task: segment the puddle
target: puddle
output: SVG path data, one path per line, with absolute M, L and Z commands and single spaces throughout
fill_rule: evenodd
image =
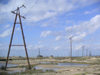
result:
M 27 71 L 26 70 L 26 68 L 21 69 L 23 70 L 18 70 L 8 71 L 9 74 L 10 72 L 10 74 L 19 72 L 19 73 Z
M 19 65 L 13 64 L 8 64 L 7 67 L 15 67 Z M 0 67 L 5 66 L 5 63 L 0 63 Z
M 54 64 L 56 62 L 40 62 L 40 64 Z
M 61 66 L 88 66 L 90 64 L 85 64 L 73 63 L 59 63 L 56 65 Z
M 55 65 L 58 66 L 88 66 L 90 64 L 85 64 L 73 63 L 59 63 Z M 42 72 L 51 71 L 55 71 L 55 73 L 58 69 L 59 71 L 59 68 L 48 68 L 50 67 L 47 68 L 36 66 L 34 67 L 33 68 L 33 69 L 40 70 L 44 71 Z M 19 70 L 8 71 L 8 73 L 13 73 L 20 72 L 18 73 L 22 72 L 25 72 L 26 68 L 21 68 L 23 69 Z M 14 64 L 8 64 L 7 68 L 8 67 L 15 67 L 19 65 Z M 49 64 L 53 62 L 51 62 L 41 62 L 41 64 Z M 5 66 L 5 63 L 0 63 L 0 67 Z
M 50 71 L 57 71 L 59 69 L 57 68 L 45 68 L 37 66 L 35 66 L 34 69 L 38 70 L 42 70 L 43 72 Z
M 88 66 L 90 64 L 85 64 L 73 63 L 59 63 L 55 66 Z M 47 68 L 37 66 L 33 67 L 33 68 L 37 70 L 42 70 L 43 72 L 48 71 L 56 71 L 60 69 L 58 68 Z M 44 63 L 48 63 L 46 62 L 41 62 Z M 50 62 L 49 61 L 49 63 L 50 63 Z
M 14 73 L 20 72 L 18 73 L 26 71 L 26 68 L 21 68 L 23 69 L 15 70 L 14 69 L 11 71 L 7 71 L 7 73 L 11 73 L 9 74 Z M 7 68 L 13 68 L 19 66 L 16 64 L 9 64 L 8 63 Z M 3 65 L 5 68 L 5 63 L 0 63 L 0 69 Z

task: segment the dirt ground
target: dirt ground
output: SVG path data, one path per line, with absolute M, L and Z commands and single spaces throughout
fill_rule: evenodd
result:
M 37 65 L 38 67 L 49 68 L 58 68 L 58 70 L 57 70 L 53 72 L 54 71 L 40 72 L 35 72 L 34 74 L 34 69 L 33 69 L 29 71 L 24 73 L 20 73 L 20 75 L 100 75 L 100 57 L 83 57 L 73 58 L 72 61 L 72 63 L 77 63 L 86 64 L 90 64 L 87 66 L 80 66 L 82 67 L 78 66 L 57 66 L 56 63 L 60 63 L 62 62 L 64 63 L 69 62 L 71 61 L 70 58 L 64 57 L 66 58 L 30 58 L 30 62 L 32 66 Z M 14 59 L 9 61 L 10 64 L 18 64 L 19 67 L 11 68 L 7 68 L 7 69 L 6 73 L 8 71 L 14 71 L 18 70 L 23 71 L 23 67 L 21 66 L 27 66 L 27 61 L 25 60 L 19 59 L 21 58 L 17 59 L 19 58 L 14 58 Z M 49 63 L 39 63 L 41 62 L 51 62 Z M 0 72 L 5 72 L 5 71 L 4 70 L 0 70 Z M 0 61 L 0 63 L 5 63 L 4 61 Z

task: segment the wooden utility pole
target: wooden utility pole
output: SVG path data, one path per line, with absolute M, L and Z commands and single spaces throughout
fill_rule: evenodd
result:
M 6 62 L 5 69 L 6 70 L 9 58 L 10 50 L 11 50 L 11 46 L 24 46 L 26 54 L 27 61 L 28 63 L 29 69 L 31 69 L 31 65 L 30 64 L 27 50 L 26 45 L 24 34 L 22 24 L 21 18 L 24 18 L 25 20 L 25 17 L 20 15 L 20 8 L 25 7 L 23 4 L 21 7 L 17 7 L 17 9 L 11 12 L 16 15 L 15 18 L 15 19 L 12 32 L 11 38 L 8 51 L 7 58 Z M 16 24 L 19 24 L 21 29 L 22 36 L 24 45 L 12 45 L 13 37 L 15 29 Z M 20 22 L 16 22 L 18 17 L 19 21 Z

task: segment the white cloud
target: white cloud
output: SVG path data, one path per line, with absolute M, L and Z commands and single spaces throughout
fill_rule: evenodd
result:
M 8 21 L 12 20 L 11 21 L 13 20 L 11 19 L 15 17 L 11 14 L 11 11 L 16 9 L 16 6 L 21 6 L 19 5 L 25 4 L 26 6 L 26 8 L 25 9 L 21 9 L 21 14 L 25 15 L 26 17 L 27 22 L 35 22 L 50 18 L 52 19 L 54 17 L 61 14 L 62 13 L 66 13 L 72 11 L 74 9 L 83 7 L 94 3 L 100 1 L 100 0 L 92 0 L 89 2 L 88 2 L 89 0 L 37 0 L 39 1 L 35 0 L 10 0 L 8 4 L 2 5 L 4 4 L 0 4 L 0 24 L 3 20 L 5 21 L 10 20 Z M 55 40 L 58 40 L 63 39 L 63 35 L 64 37 L 67 36 L 66 37 L 70 36 L 71 34 L 67 33 L 70 32 L 74 35 L 73 41 L 74 40 L 80 40 L 87 36 L 87 35 L 92 33 L 96 31 L 100 26 L 100 15 L 98 15 L 94 17 L 89 21 L 84 22 L 79 25 L 75 25 L 67 27 L 66 26 L 66 33 L 67 31 L 66 35 L 64 34 L 65 32 L 65 31 L 59 32 L 54 32 L 47 30 L 49 31 L 43 31 L 40 36 L 41 37 L 46 37 L 50 35 L 56 36 Z M 7 30 L 0 34 L 0 37 L 4 37 L 8 36 L 11 32 L 11 30 L 7 29 Z M 30 44 L 29 49 L 34 48 L 43 47 L 43 45 L 38 45 L 34 47 L 31 45 Z M 61 47 L 58 46 L 53 49 L 57 50 Z M 45 27 L 49 25 L 47 24 L 46 24 L 42 26 L 44 26 Z M 50 22 L 52 22 L 51 20 Z M 69 22 L 70 24 L 70 21 Z M 19 31 L 19 28 L 18 29 Z
M 8 29 L 4 31 L 4 32 L 0 34 L 0 37 L 3 38 L 9 36 L 11 33 L 11 28 Z
M 96 31 L 100 26 L 100 15 L 96 15 L 96 16 L 90 19 L 90 21 L 86 21 L 82 23 L 79 25 L 75 25 L 67 27 L 65 28 L 67 29 L 65 29 L 67 33 L 68 31 L 69 35 L 73 35 L 75 40 L 78 40 L 83 38 L 87 36 L 87 35 L 92 33 Z
M 56 17 L 52 17 L 54 18 L 51 18 L 47 20 L 41 24 L 41 27 L 57 27 L 58 23 L 59 23 Z
M 55 48 L 54 46 L 54 50 L 59 50 L 60 48 L 60 46 L 56 46 Z
M 0 44 L 0 48 L 2 46 L 1 42 Z
M 9 28 L 10 26 L 8 23 L 6 26 L 5 24 L 5 28 Z
M 84 32 L 82 33 L 81 33 L 73 37 L 73 40 L 78 40 L 76 41 L 83 39 L 86 35 L 86 33 Z
M 79 44 L 75 46 L 74 49 L 77 50 L 82 50 L 82 48 L 83 44 Z
M 0 4 L 0 14 L 1 18 L 0 16 L 0 21 L 7 20 L 12 20 L 12 18 L 13 16 L 9 13 L 13 10 L 15 10 L 17 6 L 22 6 L 20 5 L 25 4 L 27 8 L 26 9 L 22 9 L 22 13 L 21 11 L 22 15 L 23 13 L 25 14 L 27 18 L 26 20 L 30 22 L 38 21 L 49 18 L 53 17 L 60 14 L 61 13 L 69 12 L 70 11 L 74 9 L 79 8 L 92 4 L 96 2 L 99 2 L 99 0 L 93 0 L 89 2 L 87 1 L 89 0 L 69 0 L 71 1 L 67 0 L 29 0 L 31 1 L 27 0 L 11 0 L 7 3 L 9 4 Z
M 29 45 L 26 47 L 30 50 L 33 49 L 34 46 L 33 45 Z
M 57 41 L 61 39 L 63 37 L 61 36 L 57 36 L 55 40 Z
M 48 24 L 47 23 L 43 23 L 45 24 L 41 25 L 41 27 L 48 27 Z
M 36 21 L 34 22 L 39 21 L 45 19 L 49 17 L 51 17 L 57 14 L 54 12 L 50 13 L 52 12 L 47 12 L 43 15 L 39 16 L 35 16 L 31 17 L 31 16 L 27 18 L 29 18 L 28 21 L 33 22 L 31 21 Z
M 52 32 L 48 30 L 49 31 L 43 31 L 40 36 L 40 37 L 44 37 L 44 38 L 51 34 Z
M 100 15 L 97 15 L 93 17 L 88 21 L 85 21 L 81 23 L 78 25 L 67 26 L 65 29 L 65 31 L 44 31 L 41 33 L 41 37 L 45 37 L 50 36 L 48 35 L 54 36 L 56 41 L 64 39 L 69 39 L 70 36 L 73 36 L 73 40 L 75 41 L 79 41 L 78 42 L 82 40 L 87 36 L 90 34 L 94 33 L 96 30 L 100 28 Z
M 40 48 L 41 49 L 45 48 L 44 47 L 44 45 L 42 44 L 39 44 L 35 45 L 32 49 L 36 50 Z
M 90 14 L 92 12 L 88 11 L 85 11 L 84 14 Z
M 88 11 L 85 11 L 84 14 L 87 14 L 85 15 L 90 14 L 91 14 L 95 12 L 99 12 L 100 10 L 100 8 L 96 8 Z
M 1 34 L 0 32 L 0 38 L 2 38 L 6 37 L 10 35 L 12 31 L 12 29 L 9 24 L 4 26 L 4 30 Z M 16 27 L 15 31 L 19 31 L 21 29 L 18 27 Z

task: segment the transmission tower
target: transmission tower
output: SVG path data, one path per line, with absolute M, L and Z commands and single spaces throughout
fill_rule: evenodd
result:
M 12 32 L 9 46 L 7 57 L 5 68 L 5 70 L 6 70 L 9 58 L 10 50 L 11 50 L 11 46 L 24 46 L 26 55 L 29 68 L 30 69 L 31 69 L 31 65 L 30 64 L 27 50 L 26 45 L 24 34 L 22 24 L 21 18 L 24 18 L 25 20 L 25 17 L 20 15 L 20 8 L 24 7 L 25 9 L 25 6 L 23 5 L 19 7 L 18 6 L 16 10 L 12 11 L 11 12 L 16 15 L 15 18 Z M 22 36 L 24 45 L 12 45 L 13 37 L 15 29 L 16 24 L 19 24 L 21 29 Z M 17 18 L 19 18 L 19 22 L 15 22 L 17 21 Z

